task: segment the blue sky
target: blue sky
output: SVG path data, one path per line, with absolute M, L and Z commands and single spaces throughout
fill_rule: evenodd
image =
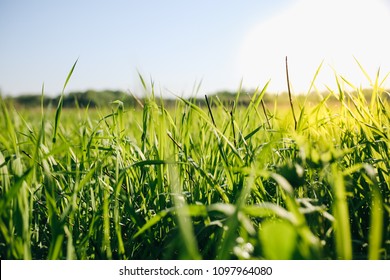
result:
M 43 1 L 1 0 L 0 5 L 0 86 L 3 94 L 18 94 L 26 92 L 39 92 L 44 81 L 47 94 L 56 94 L 60 92 L 67 73 L 75 60 L 79 57 L 79 62 L 67 90 L 104 89 L 138 90 L 137 70 L 147 79 L 152 78 L 162 91 L 170 90 L 182 95 L 191 92 L 195 84 L 202 80 L 206 91 L 238 87 L 240 80 L 232 80 L 235 55 L 246 30 L 263 18 L 269 17 L 291 1 L 286 0 L 272 1 L 213 1 L 199 0 L 182 1 L 178 0 L 158 1 L 89 1 Z
M 269 79 L 274 79 L 273 91 L 281 91 L 285 86 L 282 80 L 284 75 L 282 62 L 291 49 L 277 47 L 292 45 L 291 60 L 293 75 L 297 78 L 296 87 L 300 91 L 299 77 L 310 79 L 327 51 L 337 48 L 326 38 L 314 37 L 315 42 L 310 38 L 317 30 L 313 22 L 321 11 L 316 10 L 316 6 L 307 5 L 308 0 L 246 0 L 240 1 L 204 0 L 128 1 L 114 0 L 110 1 L 88 0 L 81 1 L 19 0 L 0 0 L 0 89 L 3 94 L 39 93 L 44 82 L 47 95 L 55 95 L 60 92 L 67 74 L 75 60 L 80 59 L 66 91 L 93 89 L 113 89 L 128 90 L 140 94 L 140 84 L 137 74 L 137 70 L 148 80 L 152 78 L 158 91 L 168 96 L 172 92 L 178 95 L 190 95 L 197 84 L 202 81 L 201 90 L 203 94 L 221 90 L 236 90 L 242 81 L 249 88 L 263 85 Z M 322 44 L 317 56 L 311 57 L 312 66 L 307 69 L 296 68 L 294 73 L 294 65 L 309 65 L 302 60 L 309 54 L 303 47 L 310 45 L 315 49 Z M 368 56 L 366 60 L 377 64 L 367 67 L 374 70 L 380 66 L 386 69 L 388 56 L 372 59 Z M 344 30 L 333 39 L 340 40 L 339 36 L 346 36 L 345 41 L 373 40 L 369 33 L 360 38 L 349 38 L 346 34 L 351 33 L 356 37 L 355 33 Z M 288 29 L 297 26 L 302 30 L 313 24 L 314 31 L 303 30 L 308 33 L 297 42 L 293 42 L 301 30 L 292 31 Z M 347 44 L 342 53 L 334 57 L 340 61 L 340 55 L 350 58 L 356 54 L 347 52 L 352 45 Z M 375 36 L 387 34 L 388 26 L 376 26 Z M 344 7 L 332 0 L 344 17 L 347 13 L 356 15 L 356 11 L 343 11 Z M 337 21 L 329 27 L 339 29 L 343 21 Z M 386 44 L 385 35 L 374 40 Z M 307 15 L 314 15 L 309 21 L 301 25 Z M 332 14 L 335 6 L 327 8 Z M 372 1 L 356 0 L 367 4 Z M 307 80 L 301 88 L 307 87 Z M 379 5 L 374 12 L 382 9 Z M 350 0 L 344 0 L 350 3 L 357 3 Z M 373 0 L 381 3 L 386 0 Z M 299 55 L 296 49 L 303 50 Z M 296 36 L 290 38 L 287 33 Z M 359 9 L 364 10 L 363 3 Z M 331 20 L 333 15 L 327 15 Z

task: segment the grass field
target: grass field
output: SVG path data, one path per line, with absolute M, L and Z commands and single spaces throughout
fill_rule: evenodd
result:
M 137 108 L 125 108 L 119 100 L 112 103 L 111 109 L 63 109 L 60 101 L 55 111 L 44 108 L 18 111 L 1 100 L 0 128 L 0 259 L 390 259 L 390 158 L 390 118 L 389 93 L 381 89 L 379 81 L 373 83 L 371 98 L 367 100 L 358 87 L 352 94 L 344 90 L 340 79 L 339 87 L 317 104 L 294 101 L 295 122 L 290 107 L 269 106 L 261 102 L 266 88 L 256 91 L 247 107 L 220 103 L 216 98 L 208 100 L 209 106 L 199 107 L 193 102 L 178 97 L 175 107 L 166 108 L 163 101 L 155 97 L 153 87 L 142 82 L 149 97 Z M 336 97 L 338 101 L 328 104 L 329 97 Z

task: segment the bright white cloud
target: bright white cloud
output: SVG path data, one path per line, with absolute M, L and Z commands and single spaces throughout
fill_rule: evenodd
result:
M 368 83 L 358 66 L 353 57 L 355 56 L 373 79 L 379 67 L 381 68 L 382 78 L 390 69 L 390 57 L 388 31 L 390 24 L 390 5 L 383 0 L 298 0 L 296 4 L 267 21 L 259 24 L 249 31 L 244 40 L 238 59 L 238 71 L 244 81 L 244 86 L 250 87 L 262 86 L 271 78 L 270 90 L 278 92 L 286 90 L 285 66 L 284 61 L 288 55 L 290 77 L 294 92 L 306 92 L 318 66 L 324 61 L 323 68 L 315 84 L 320 90 L 325 89 L 325 84 L 335 89 L 334 69 L 340 74 L 347 78 L 357 86 L 367 86 Z

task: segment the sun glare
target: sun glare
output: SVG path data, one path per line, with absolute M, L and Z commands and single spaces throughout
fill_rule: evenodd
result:
M 341 75 L 357 86 L 369 87 L 369 82 L 360 69 L 355 58 L 374 80 L 379 67 L 381 71 L 381 77 L 385 76 L 390 69 L 390 55 L 387 44 L 387 31 L 390 26 L 390 6 L 383 0 L 366 1 L 362 0 L 323 0 L 319 1 L 305 0 L 298 0 L 294 5 L 271 18 L 267 21 L 260 23 L 247 33 L 242 44 L 238 59 L 238 66 L 239 74 L 243 79 L 243 86 L 251 88 L 261 86 L 271 79 L 269 90 L 275 92 L 286 91 L 285 64 L 284 66 L 285 57 L 288 56 L 290 76 L 293 92 L 298 93 L 308 91 L 313 77 L 319 65 L 323 62 L 323 67 L 315 83 L 316 87 L 320 90 L 324 90 L 327 86 L 334 88 L 336 84 L 334 76 L 335 73 Z

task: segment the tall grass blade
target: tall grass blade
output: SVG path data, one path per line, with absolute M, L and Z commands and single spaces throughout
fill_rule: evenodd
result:
M 371 75 L 369 75 L 361 64 L 355 56 L 354 58 L 355 62 L 357 63 L 360 69 L 366 78 L 369 82 L 372 87 L 373 84 L 372 80 L 370 76 Z
M 176 216 L 178 221 L 178 225 L 183 243 L 184 247 L 184 252 L 181 252 L 181 258 L 197 260 L 195 259 L 201 259 L 196 238 L 194 234 L 194 230 L 188 206 L 183 195 L 182 196 L 183 191 L 179 179 L 178 172 L 176 166 L 170 166 L 171 191 L 172 191 L 174 202 L 178 210 Z
M 373 260 L 377 260 L 381 259 L 382 242 L 384 225 L 383 223 L 384 217 L 383 200 L 381 192 L 376 177 L 375 170 L 369 165 L 365 165 L 365 170 L 370 177 L 372 181 L 371 207 L 370 220 L 369 236 L 368 246 L 369 244 L 368 253 L 368 259 Z
M 296 118 L 293 104 L 291 91 L 290 86 L 290 82 L 288 68 L 288 60 L 286 55 L 285 61 L 286 73 L 287 85 L 288 89 L 289 101 L 293 117 L 294 123 L 294 130 L 298 129 L 297 128 L 297 122 Z
M 57 136 L 57 132 L 61 116 L 63 104 L 64 94 L 65 89 L 72 75 L 78 61 L 78 59 L 77 59 L 69 72 L 64 84 L 59 101 L 57 107 L 56 113 L 55 116 L 54 129 L 52 141 L 54 143 L 56 143 Z
M 372 204 L 370 221 L 369 240 L 369 247 L 368 258 L 371 260 L 377 260 L 381 259 L 382 240 L 383 222 L 384 213 L 382 203 L 382 197 L 380 192 L 377 187 L 374 187 L 372 195 Z
M 336 164 L 332 164 L 331 169 L 331 181 L 332 189 L 334 194 L 333 215 L 335 218 L 334 227 L 335 225 L 335 238 L 337 257 L 339 259 L 348 260 L 352 259 L 352 246 L 350 224 L 350 219 L 348 209 L 347 199 L 344 180 L 342 173 L 338 169 Z

